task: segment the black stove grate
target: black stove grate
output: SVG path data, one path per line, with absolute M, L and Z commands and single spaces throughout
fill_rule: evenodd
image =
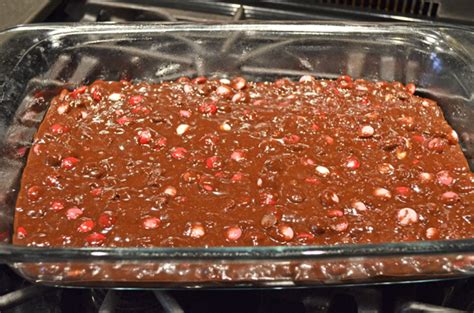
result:
M 9 278 L 1 281 L 24 286 L 0 297 L 0 312 L 9 313 L 37 312 L 42 313 L 189 313 L 209 313 L 218 312 L 235 313 L 239 312 L 256 313 L 272 312 L 277 313 L 337 313 L 341 312 L 354 313 L 375 313 L 388 312 L 411 313 L 451 313 L 474 312 L 474 278 L 470 278 L 445 281 L 410 284 L 398 284 L 374 286 L 333 287 L 269 290 L 262 289 L 254 290 L 247 289 L 235 290 L 176 290 L 172 291 L 142 290 L 129 291 L 98 289 L 65 289 L 28 285 L 13 275 L 8 274 Z M 1 273 L 11 273 L 8 269 Z
M 453 23 L 474 24 L 474 7 L 471 0 L 456 0 L 455 6 L 448 0 L 291 0 L 260 0 L 234 1 L 230 0 L 220 1 L 207 1 L 191 0 L 185 1 L 163 0 L 138 0 L 134 1 L 120 0 L 88 0 L 86 1 L 65 1 L 46 21 L 87 21 L 91 22 L 100 21 L 187 21 L 198 22 L 214 20 L 230 20 L 241 7 L 245 10 L 245 18 L 251 20 L 336 20 L 385 21 L 418 22 L 427 21 L 434 21 L 442 23 Z
M 402 285 L 398 284 L 373 286 L 264 290 L 196 290 L 154 291 L 150 290 L 128 291 L 97 289 L 65 289 L 30 285 L 5 266 L 0 266 L 0 313 L 27 313 L 31 312 L 46 313 L 147 313 L 164 312 L 168 313 L 235 312 L 261 313 L 268 312 L 316 313 L 353 312 L 361 313 L 396 312 L 406 313 L 425 312 L 474 312 L 474 277 L 456 280 Z M 283 20 L 346 19 L 372 21 L 431 21 L 472 23 L 473 9 L 472 0 L 457 0 L 456 5 L 440 0 L 347 0 L 245 1 L 240 4 L 229 1 L 189 1 L 153 0 L 122 1 L 118 0 L 89 0 L 83 1 L 41 1 L 54 3 L 58 6 L 46 19 L 38 18 L 32 20 L 52 22 L 139 21 L 188 21 L 197 22 L 219 20 Z M 95 60 L 90 58 L 81 61 L 69 82 L 80 82 L 95 65 Z M 274 74 L 279 69 L 265 69 L 248 66 L 242 69 L 249 73 Z M 32 83 L 40 87 L 62 85 L 60 81 L 38 79 Z M 153 54 L 147 56 L 145 51 L 134 51 L 145 58 L 161 57 L 166 59 L 173 56 Z M 237 38 L 229 38 L 222 46 L 222 50 L 228 49 Z M 71 63 L 71 56 L 63 55 L 58 62 Z M 303 73 L 279 73 L 283 75 L 300 75 Z M 188 73 L 193 76 L 200 71 L 197 63 L 195 73 Z M 58 63 L 58 72 L 65 66 Z M 265 51 L 257 51 L 253 53 L 265 53 Z M 39 122 L 33 119 L 31 123 Z M 180 60 L 185 63 L 189 60 Z

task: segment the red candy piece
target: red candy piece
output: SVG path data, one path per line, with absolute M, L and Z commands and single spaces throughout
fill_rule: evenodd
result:
M 243 176 L 243 174 L 239 172 L 235 173 L 231 178 L 232 182 L 237 182 L 242 180 Z
M 299 142 L 301 138 L 300 137 L 300 136 L 293 134 L 291 135 L 285 136 L 283 139 L 286 144 L 295 144 Z
M 275 205 L 277 202 L 277 196 L 273 194 L 269 193 L 261 193 L 260 196 L 262 203 L 262 204 L 267 205 Z
M 195 84 L 204 84 L 207 80 L 207 78 L 203 76 L 199 76 L 199 77 L 194 78 L 191 82 Z
M 99 89 L 93 88 L 92 94 L 92 98 L 96 101 L 99 102 L 102 98 L 102 93 Z
M 403 197 L 407 197 L 410 196 L 411 192 L 411 189 L 409 187 L 403 186 L 399 186 L 395 188 L 395 190 L 396 194 Z
M 315 236 L 313 234 L 309 233 L 299 233 L 296 237 L 296 239 L 301 240 L 311 240 L 315 238 Z
M 50 175 L 46 177 L 46 183 L 47 185 L 52 187 L 56 187 L 60 186 L 59 177 L 56 175 Z
M 86 238 L 86 242 L 90 245 L 99 245 L 103 243 L 103 242 L 106 238 L 106 236 L 102 234 L 94 232 L 94 233 L 89 234 Z
M 321 182 L 318 178 L 314 177 L 307 177 L 306 179 L 305 177 L 305 182 L 312 185 L 319 185 Z
M 199 107 L 199 111 L 204 114 L 215 114 L 217 111 L 217 106 L 213 103 L 206 103 L 208 102 L 201 104 Z
M 135 95 L 135 96 L 130 97 L 128 101 L 129 104 L 134 106 L 135 105 L 136 105 L 142 102 L 143 100 L 143 96 L 139 95 Z
M 138 142 L 141 144 L 148 144 L 151 140 L 152 136 L 150 131 L 148 130 L 142 130 L 138 132 Z
M 54 201 L 51 205 L 50 209 L 54 211 L 59 211 L 63 209 L 64 209 L 64 205 L 63 202 L 59 201 Z
M 330 217 L 342 217 L 344 214 L 344 212 L 340 210 L 330 210 L 327 212 L 327 216 Z
M 356 157 L 352 156 L 347 159 L 345 165 L 348 169 L 354 170 L 359 168 L 360 167 L 360 163 Z
M 405 86 L 407 87 L 405 87 L 408 92 L 413 95 L 414 94 L 416 90 L 416 86 L 412 83 L 410 83 Z
M 130 118 L 126 116 L 123 116 L 119 118 L 116 121 L 118 124 L 123 125 L 130 123 L 133 119 Z
M 206 167 L 210 169 L 219 168 L 221 166 L 221 162 L 219 157 L 215 156 L 213 156 L 206 159 Z
M 184 159 L 186 157 L 187 151 L 185 148 L 179 147 L 177 147 L 173 149 L 172 148 L 171 155 L 174 159 L 178 159 L 179 160 Z
M 98 225 L 102 227 L 103 228 L 109 228 L 114 225 L 115 221 L 115 218 L 113 217 L 111 212 L 105 212 L 101 213 L 98 219 Z
M 79 226 L 77 230 L 77 231 L 82 233 L 89 232 L 94 228 L 95 224 L 92 220 L 84 220 Z
M 92 196 L 97 197 L 101 196 L 102 192 L 102 188 L 95 188 L 91 190 L 90 193 Z
M 62 134 L 66 132 L 67 132 L 67 127 L 64 126 L 60 124 L 53 124 L 51 127 L 51 132 L 54 134 Z
M 33 186 L 27 189 L 27 195 L 28 199 L 29 199 L 33 201 L 38 200 L 40 198 L 40 194 L 41 190 L 39 186 Z
M 71 97 L 75 99 L 81 94 L 85 93 L 85 92 L 87 88 L 87 86 L 82 86 L 80 87 L 79 87 L 75 89 L 71 92 Z
M 74 157 L 68 157 L 63 159 L 61 164 L 62 168 L 69 170 L 74 168 L 76 165 L 80 160 Z
M 26 238 L 26 237 L 28 234 L 25 228 L 20 226 L 20 227 L 17 228 L 17 237 L 18 239 L 22 239 Z
M 167 142 L 167 139 L 165 137 L 161 137 L 157 139 L 156 142 L 157 147 L 161 148 L 165 146 L 166 146 Z

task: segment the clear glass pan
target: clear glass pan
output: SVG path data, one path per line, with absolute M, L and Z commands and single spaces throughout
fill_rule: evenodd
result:
M 240 75 L 253 80 L 265 80 L 283 76 L 294 77 L 309 73 L 318 77 L 333 78 L 343 74 L 374 80 L 397 80 L 405 83 L 414 82 L 420 94 L 438 101 L 448 121 L 459 134 L 465 154 L 472 169 L 474 164 L 474 37 L 472 29 L 444 27 L 434 25 L 321 23 L 219 24 L 142 24 L 72 24 L 21 26 L 0 32 L 0 226 L 0 261 L 11 265 L 24 277 L 35 282 L 65 286 L 102 286 L 127 288 L 160 287 L 245 286 L 287 286 L 384 282 L 455 277 L 474 274 L 474 239 L 365 245 L 175 249 L 163 248 L 144 249 L 70 248 L 29 248 L 12 245 L 10 240 L 12 228 L 16 190 L 32 137 L 48 107 L 49 99 L 60 90 L 101 79 L 111 80 L 126 79 L 154 81 L 169 80 L 185 75 L 227 76 Z

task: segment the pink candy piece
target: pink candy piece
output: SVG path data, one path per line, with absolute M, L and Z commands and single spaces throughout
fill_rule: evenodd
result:
M 143 220 L 143 225 L 145 229 L 155 229 L 159 226 L 160 222 L 161 222 L 159 218 L 155 217 L 149 217 Z
M 400 225 L 405 226 L 407 226 L 416 223 L 418 220 L 418 215 L 415 210 L 414 210 L 410 208 L 403 208 L 398 211 L 397 217 Z
M 74 220 L 81 216 L 83 213 L 84 212 L 80 209 L 76 207 L 72 207 L 74 208 L 69 208 L 66 212 L 66 216 L 68 219 L 69 220 Z
M 444 203 L 451 204 L 460 200 L 460 198 L 458 194 L 452 191 L 448 191 L 444 193 L 443 193 L 441 197 L 441 199 Z
M 235 241 L 239 239 L 240 238 L 242 234 L 242 230 L 241 228 L 236 226 L 232 226 L 232 227 L 227 228 L 226 233 L 226 238 L 231 241 Z
M 444 170 L 437 173 L 437 182 L 442 185 L 449 186 L 453 183 L 454 179 L 450 174 L 449 171 Z
M 294 235 L 294 231 L 293 230 L 290 226 L 286 225 L 282 225 L 278 226 L 278 231 L 279 233 L 285 241 L 289 241 L 293 239 Z

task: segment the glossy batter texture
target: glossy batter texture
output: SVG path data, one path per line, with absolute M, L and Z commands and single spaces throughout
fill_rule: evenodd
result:
M 16 207 L 14 244 L 32 246 L 181 247 L 368 243 L 467 238 L 473 237 L 474 179 L 459 145 L 457 135 L 445 121 L 441 110 L 434 101 L 414 96 L 414 85 L 354 80 L 345 76 L 333 81 L 304 76 L 298 83 L 283 79 L 272 82 L 248 82 L 243 78 L 211 80 L 201 77 L 157 84 L 98 81 L 70 92 L 65 90 L 52 100 L 50 108 L 35 138 L 23 176 Z

